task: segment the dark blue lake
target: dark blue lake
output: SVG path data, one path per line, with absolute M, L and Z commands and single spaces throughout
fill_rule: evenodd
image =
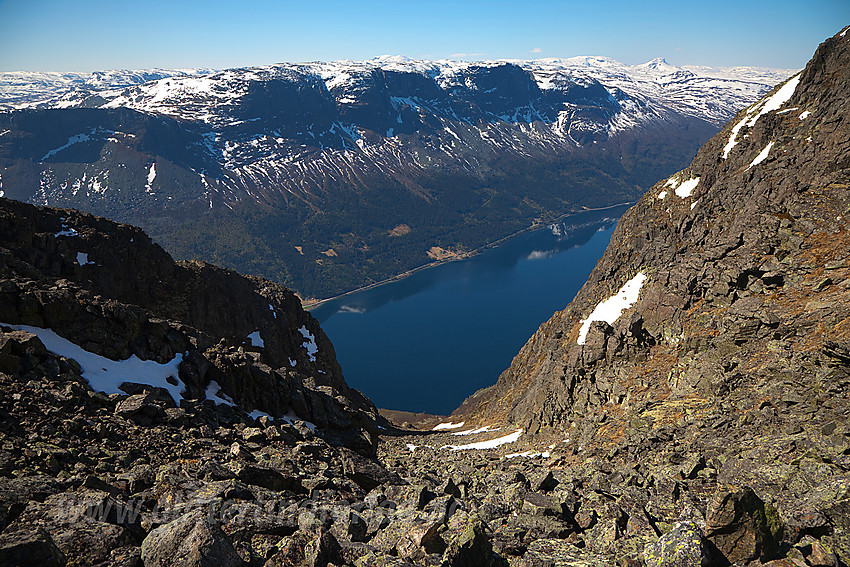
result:
M 327 302 L 312 311 L 333 343 L 347 383 L 365 393 L 378 407 L 448 415 L 476 390 L 493 384 L 542 322 L 571 301 L 606 248 L 617 220 L 627 206 L 599 211 L 590 211 L 569 217 L 552 226 L 524 233 L 475 257 L 416 272 L 410 277 Z

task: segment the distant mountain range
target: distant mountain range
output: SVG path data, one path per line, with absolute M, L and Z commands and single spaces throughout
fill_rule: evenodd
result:
M 198 257 L 281 281 L 306 296 L 325 297 L 386 278 L 429 262 L 460 256 L 516 231 L 577 210 L 636 200 L 651 183 L 681 168 L 720 125 L 793 71 L 772 69 L 673 67 L 661 59 L 631 67 L 603 57 L 495 62 L 417 61 L 401 57 L 381 57 L 362 62 L 288 64 L 217 71 L 187 70 L 118 71 L 92 74 L 0 73 L 0 195 L 37 204 L 76 208 L 140 225 L 178 258 Z

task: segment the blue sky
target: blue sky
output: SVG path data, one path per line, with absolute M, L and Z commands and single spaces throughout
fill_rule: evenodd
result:
M 87 71 L 126 68 L 229 67 L 318 60 L 365 59 L 386 53 L 426 59 L 453 58 L 474 60 L 506 58 L 523 59 L 601 54 L 632 65 L 662 56 L 673 64 L 769 66 L 787 68 L 803 67 L 819 43 L 850 23 L 850 0 L 714 0 L 710 2 L 605 0 L 575 2 L 571 0 L 434 0 L 412 2 L 405 0 L 280 0 L 206 1 L 192 0 L 0 0 L 0 71 Z

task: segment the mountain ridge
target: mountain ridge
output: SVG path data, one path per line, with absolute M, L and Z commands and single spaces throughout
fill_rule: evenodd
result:
M 78 91 L 57 102 L 0 114 L 0 190 L 7 197 L 38 204 L 76 208 L 139 225 L 179 259 L 201 258 L 286 283 L 306 297 L 328 297 L 430 263 L 428 251 L 436 247 L 459 255 L 516 231 L 577 210 L 633 200 L 654 180 L 679 168 L 729 114 L 767 88 L 765 83 L 702 78 L 683 70 L 669 76 L 629 75 L 628 68 L 612 64 L 597 78 L 585 65 L 572 68 L 537 62 L 527 68 L 508 62 L 443 64 L 393 60 L 389 61 L 277 65 L 174 77 L 108 91 Z
M 594 70 L 596 80 L 605 75 L 603 69 L 617 69 L 620 73 L 664 69 L 670 74 L 683 70 L 703 78 L 715 77 L 762 84 L 776 83 L 791 74 L 796 70 L 741 66 L 733 67 L 720 67 L 685 65 L 681 66 L 670 65 L 662 56 L 638 65 L 625 65 L 614 59 L 600 56 L 576 56 L 568 58 L 510 59 L 467 61 L 446 59 L 430 60 L 419 60 L 400 55 L 381 55 L 363 61 L 341 60 L 326 62 L 279 63 L 260 67 L 244 67 L 235 69 L 290 67 L 342 69 L 347 66 L 371 66 L 382 69 L 424 72 L 436 76 L 444 73 L 441 69 L 461 68 L 471 65 L 493 65 L 511 63 L 527 69 L 533 69 L 546 65 L 577 69 Z M 224 72 L 220 69 L 198 68 L 170 69 L 152 68 L 137 70 L 107 70 L 89 72 L 42 72 L 14 71 L 0 72 L 0 110 L 22 109 L 56 104 L 55 99 L 63 97 L 75 90 L 111 90 L 172 77 L 194 77 Z M 326 82 L 329 90 L 339 82 L 332 74 Z M 661 61 L 665 65 L 653 67 L 652 63 Z
M 0 276 L 4 281 L 0 299 L 0 323 L 22 331 L 55 334 L 91 354 L 116 362 L 132 358 L 180 367 L 170 394 L 171 403 L 179 405 L 184 398 L 197 405 L 207 399 L 254 414 L 302 419 L 329 428 L 329 438 L 342 438 L 366 453 L 373 452 L 375 408 L 361 393 L 347 387 L 329 339 L 291 291 L 265 279 L 243 276 L 204 262 L 175 262 L 139 229 L 73 210 L 47 209 L 0 198 Z M 132 374 L 144 375 L 144 371 L 127 370 L 129 387 L 116 382 L 114 395 L 151 387 L 133 384 Z M 5 369 L 15 371 L 18 356 L 6 356 Z

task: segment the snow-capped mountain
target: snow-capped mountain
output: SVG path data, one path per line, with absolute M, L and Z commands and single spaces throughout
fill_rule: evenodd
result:
M 223 70 L 120 72 L 92 75 L 0 75 L 0 105 L 16 109 L 0 113 L 0 195 L 45 205 L 74 207 L 142 225 L 178 257 L 201 255 L 231 267 L 279 279 L 310 295 L 325 295 L 403 271 L 448 253 L 460 255 L 518 229 L 584 207 L 598 207 L 635 199 L 647 185 L 681 167 L 727 119 L 768 90 L 783 70 L 677 68 L 660 59 L 632 67 L 599 56 L 554 60 L 477 62 L 425 61 L 385 56 L 366 61 L 290 64 Z M 237 231 L 250 245 L 234 242 Z
M 172 76 L 187 76 L 202 75 L 212 71 L 205 69 L 149 69 L 147 70 L 116 70 L 87 73 L 33 72 L 0 72 L 0 111 L 27 108 L 49 104 L 57 98 L 75 92 L 80 94 L 88 91 L 118 88 L 145 83 Z
M 246 95 L 249 84 L 274 80 L 307 81 L 320 78 L 340 106 L 358 103 L 351 91 L 374 71 L 421 75 L 430 79 L 444 91 L 457 91 L 458 87 L 476 90 L 476 83 L 468 81 L 470 70 L 513 65 L 530 74 L 541 93 L 554 94 L 579 86 L 588 87 L 599 83 L 613 96 L 626 94 L 631 98 L 702 119 L 725 123 L 736 109 L 751 102 L 771 86 L 790 76 L 795 70 L 745 67 L 721 68 L 698 66 L 675 67 L 661 57 L 640 65 L 628 66 L 609 58 L 585 56 L 566 59 L 506 60 L 474 63 L 448 60 L 422 61 L 399 56 L 380 56 L 364 62 L 340 61 L 330 63 L 286 64 L 215 72 L 208 69 L 113 71 L 89 73 L 0 73 L 0 109 L 87 106 L 125 107 L 187 119 L 201 120 L 213 125 L 224 125 L 228 120 L 227 113 L 199 111 L 198 106 L 217 108 L 231 106 Z M 186 98 L 198 104 L 186 107 Z M 229 117 L 231 124 L 239 118 Z

